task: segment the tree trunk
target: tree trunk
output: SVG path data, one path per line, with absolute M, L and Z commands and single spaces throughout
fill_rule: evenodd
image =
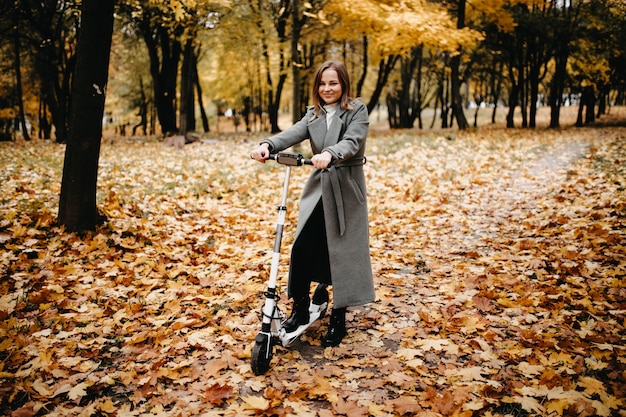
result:
M 535 128 L 536 124 L 537 104 L 539 92 L 539 79 L 534 77 L 536 75 L 531 72 L 530 79 L 530 101 L 529 128 Z
M 506 118 L 506 128 L 515 128 L 514 119 L 515 108 L 517 107 L 519 92 L 519 88 L 517 84 L 513 84 L 510 89 L 508 105 L 508 110 Z
M 22 85 L 21 72 L 20 46 L 19 23 L 19 19 L 15 18 L 14 35 L 14 51 L 15 57 L 14 64 L 14 68 L 16 79 L 16 93 L 18 102 L 19 116 L 19 120 L 24 140 L 29 142 L 30 138 L 26 123 L 24 108 Z M 18 12 L 17 7 L 18 3 L 17 2 L 14 11 L 17 15 Z
M 153 29 L 148 17 L 144 17 L 139 23 L 140 29 L 149 54 L 150 62 L 150 71 L 153 83 L 155 104 L 157 116 L 163 135 L 177 131 L 176 124 L 176 109 L 175 105 L 178 68 L 178 64 L 180 59 L 181 49 L 180 41 L 176 39 L 172 39 L 167 29 L 163 27 Z
M 600 118 L 601 116 L 606 114 L 606 106 L 608 97 L 608 93 L 610 90 L 610 88 L 604 84 L 602 84 L 599 89 L 598 104 L 598 109 L 596 115 L 597 118 Z
M 443 129 L 448 128 L 448 117 L 450 110 L 449 93 L 450 89 L 449 86 L 449 80 L 446 73 L 444 68 L 444 73 L 442 74 L 441 83 L 441 128 Z
M 365 80 L 367 76 L 368 69 L 369 63 L 368 44 L 368 40 L 367 36 L 363 36 L 362 41 L 363 52 L 362 67 L 361 77 L 359 79 L 356 85 L 356 89 L 353 93 L 354 97 L 361 97 L 361 94 Z
M 375 88 L 370 97 L 370 100 L 367 105 L 368 112 L 372 112 L 378 103 L 383 90 L 388 81 L 389 76 L 399 58 L 396 54 L 387 58 L 387 60 L 383 59 L 380 60 L 379 67 L 378 75 Z
M 200 110 L 201 118 L 204 132 L 210 132 L 209 120 L 204 106 L 203 99 L 203 94 L 201 85 L 199 79 L 197 66 L 198 60 L 198 54 L 194 54 L 193 70 L 194 74 L 194 84 L 196 88 L 196 92 L 198 101 L 198 105 Z
M 195 121 L 194 102 L 195 104 L 193 75 L 194 67 L 193 62 L 194 58 L 193 39 L 189 37 L 185 44 L 183 52 L 183 60 L 181 72 L 181 77 L 179 121 L 179 127 L 178 131 L 179 135 L 185 135 L 187 132 L 195 130 Z
M 461 51 L 459 49 L 459 53 L 451 58 L 451 85 L 452 107 L 459 129 L 463 130 L 468 128 L 469 126 L 464 113 L 462 99 L 460 91 L 461 81 L 459 70 L 460 66 Z M 460 29 L 464 28 L 466 0 L 458 0 L 457 28 Z
M 414 118 L 417 118 L 418 122 L 418 128 L 423 130 L 423 124 L 421 114 L 424 103 L 423 104 L 422 87 L 423 61 L 423 49 L 420 47 L 417 69 L 416 81 L 414 93 Z
M 292 0 L 280 0 L 280 11 L 276 21 L 276 29 L 279 41 L 279 49 L 277 53 L 279 58 L 279 74 L 275 92 L 271 69 L 271 62 L 269 50 L 269 46 L 267 42 L 266 36 L 261 36 L 262 51 L 262 55 L 265 68 L 266 78 L 268 119 L 269 119 L 271 133 L 277 133 L 281 130 L 278 125 L 278 115 L 281 96 L 283 87 L 287 77 L 283 45 L 286 41 L 286 24 L 289 2 Z M 265 35 L 263 27 L 259 21 L 259 28 L 262 34 Z
M 586 109 L 585 122 L 586 125 L 591 124 L 595 122 L 595 105 L 596 101 L 595 94 L 595 90 L 593 86 L 586 87 L 585 102 Z
M 491 85 L 491 94 L 493 98 L 493 109 L 491 119 L 491 123 L 494 124 L 496 123 L 496 115 L 501 91 L 502 81 L 502 75 L 503 71 L 504 63 L 503 61 L 499 61 L 499 65 L 495 68 L 492 74 Z
M 70 95 L 69 81 L 72 71 L 71 67 L 75 64 L 75 59 L 71 56 L 65 68 L 60 68 L 55 56 L 49 56 L 45 53 L 44 61 L 45 69 L 42 70 L 42 90 L 43 98 L 50 113 L 51 120 L 52 124 L 55 128 L 55 141 L 59 143 L 66 143 L 68 132 L 68 103 Z M 53 49 L 51 45 L 47 48 Z
M 38 119 L 39 123 L 39 132 L 38 137 L 41 139 L 51 139 L 51 127 L 50 123 L 48 119 L 48 113 L 47 106 L 46 102 L 43 97 L 44 96 L 43 87 L 40 92 L 41 96 L 39 103 Z
M 550 128 L 559 128 L 560 110 L 567 69 L 566 69 L 568 57 L 568 53 L 562 53 L 555 56 L 556 65 L 551 84 L 549 100 L 549 104 L 551 108 Z
M 523 56 L 522 52 L 522 48 L 519 48 L 520 54 L 518 70 L 519 78 L 519 83 L 518 83 L 520 103 L 520 110 L 522 118 L 522 128 L 528 128 L 527 107 L 527 94 L 526 67 L 526 62 Z
M 33 53 L 35 66 L 41 85 L 41 100 L 45 102 L 46 115 L 49 119 L 50 134 L 44 136 L 50 136 L 52 125 L 55 129 L 55 138 L 57 142 L 63 143 L 67 142 L 67 137 L 70 91 L 70 83 L 72 79 L 75 63 L 75 26 L 78 18 L 69 9 L 73 3 L 69 2 L 49 1 L 29 2 L 29 12 L 26 17 L 28 27 L 23 29 L 22 33 L 29 33 L 24 39 L 30 40 Z M 25 2 L 21 1 L 21 5 Z
M 292 0 L 292 19 L 291 42 L 291 55 L 292 77 L 292 123 L 295 123 L 301 119 L 302 115 L 301 108 L 302 108 L 301 85 L 300 68 L 302 64 L 299 51 L 298 50 L 298 46 L 302 24 L 300 17 L 299 2 L 298 0 Z
M 399 117 L 399 128 L 412 128 L 413 124 L 411 102 L 411 88 L 415 67 L 417 63 L 415 48 L 414 48 L 409 56 L 400 58 L 401 76 L 400 88 L 397 90 Z
M 392 85 L 388 87 L 388 92 L 386 98 L 386 102 L 388 117 L 388 121 L 390 129 L 395 129 L 400 127 L 399 122 L 399 114 L 398 110 L 399 104 L 397 83 L 395 80 Z
M 577 120 L 575 124 L 576 127 L 581 127 L 593 123 L 595 120 L 595 92 L 593 86 L 587 86 L 583 87 L 577 115 Z M 582 118 L 584 113 L 584 119 Z
M 559 128 L 560 124 L 559 120 L 561 103 L 567 77 L 567 64 L 570 53 L 570 42 L 578 25 L 578 12 L 582 3 L 576 4 L 573 2 L 565 3 L 564 7 L 558 9 L 558 13 L 555 26 L 558 29 L 556 35 L 558 42 L 555 43 L 554 57 L 555 65 L 552 82 L 550 88 L 550 94 L 549 103 L 551 107 L 551 113 L 550 128 Z
M 59 206 L 59 221 L 69 231 L 94 230 L 100 219 L 96 204 L 97 174 L 102 131 L 102 120 L 104 109 L 110 50 L 112 41 L 114 0 L 83 0 L 81 8 L 81 25 L 78 38 L 76 67 L 73 80 L 71 112 L 69 121 L 68 138 L 65 156 Z
M 132 135 L 135 136 L 136 130 L 140 127 L 142 128 L 143 136 L 147 135 L 147 126 L 148 104 L 148 100 L 146 96 L 142 78 L 140 75 L 139 80 L 140 96 L 140 100 L 138 104 L 139 110 L 138 116 L 140 117 L 140 121 L 133 127 L 132 131 Z

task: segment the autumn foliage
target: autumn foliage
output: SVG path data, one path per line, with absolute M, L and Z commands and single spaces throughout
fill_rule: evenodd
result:
M 481 130 L 448 136 L 407 132 L 373 134 L 369 141 L 367 166 L 372 252 L 378 301 L 347 313 L 349 333 L 340 347 L 323 349 L 317 339 L 325 333 L 326 320 L 316 325 L 292 348 L 277 348 L 270 371 L 264 376 L 253 376 L 249 361 L 267 278 L 283 169 L 274 163 L 256 164 L 247 155 L 259 137 L 228 137 L 191 144 L 178 151 L 154 139 L 104 139 L 100 158 L 99 207 L 109 220 L 94 233 L 69 234 L 55 225 L 64 147 L 47 143 L 1 143 L 0 161 L 0 414 L 14 416 L 369 416 L 623 416 L 626 405 L 626 288 L 624 282 L 626 271 L 626 129 L 609 127 L 554 131 Z M 310 167 L 294 168 L 281 272 L 282 306 L 287 311 L 284 277 L 297 209 L 297 197 Z

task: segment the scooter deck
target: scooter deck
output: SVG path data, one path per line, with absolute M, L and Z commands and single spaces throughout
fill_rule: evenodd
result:
M 285 347 L 290 345 L 302 335 L 314 322 L 323 317 L 325 313 L 328 306 L 328 301 L 321 304 L 317 304 L 311 303 L 309 309 L 309 322 L 306 324 L 300 325 L 297 329 L 290 333 L 285 332 L 284 328 L 281 328 L 279 332 L 279 336 L 281 343 L 281 345 Z

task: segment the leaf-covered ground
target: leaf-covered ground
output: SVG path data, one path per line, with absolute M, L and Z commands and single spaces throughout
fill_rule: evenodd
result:
M 55 225 L 64 147 L 46 143 L 0 143 L 0 414 L 16 416 L 405 416 L 625 416 L 626 400 L 626 196 L 626 127 L 603 127 L 556 131 L 482 130 L 455 135 L 453 140 L 437 134 L 381 133 L 370 136 L 366 172 L 368 182 L 372 253 L 378 301 L 348 312 L 349 334 L 339 347 L 322 349 L 318 340 L 326 331 L 327 317 L 290 348 L 277 347 L 269 372 L 255 377 L 250 368 L 250 353 L 259 325 L 284 169 L 274 164 L 254 164 L 247 155 L 259 137 L 225 138 L 188 145 L 181 151 L 150 139 L 116 139 L 103 142 L 99 175 L 99 207 L 110 220 L 94 233 L 69 234 Z M 281 268 L 282 292 L 300 191 L 310 167 L 294 169 Z M 289 310 L 289 303 L 283 295 L 282 309 Z

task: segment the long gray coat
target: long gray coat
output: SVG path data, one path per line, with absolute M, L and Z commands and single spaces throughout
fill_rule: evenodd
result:
M 364 155 L 369 122 L 367 108 L 362 102 L 355 100 L 352 109 L 345 110 L 338 106 L 329 130 L 327 127 L 325 112 L 314 118 L 314 107 L 309 108 L 304 117 L 290 128 L 276 135 L 261 141 L 268 143 L 272 153 L 279 152 L 309 138 L 314 155 L 328 150 L 333 156 L 334 164 L 326 170 L 313 170 L 303 190 L 296 233 L 296 240 L 321 197 L 322 198 L 327 236 L 333 295 L 333 307 L 338 308 L 365 304 L 375 300 L 375 295 L 369 248 L 369 236 L 365 178 L 363 170 Z

